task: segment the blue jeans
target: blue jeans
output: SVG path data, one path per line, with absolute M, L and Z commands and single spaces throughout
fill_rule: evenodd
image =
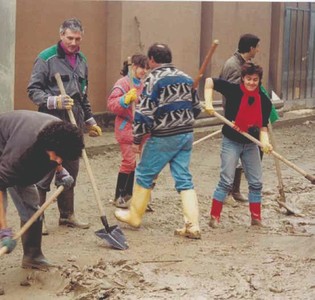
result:
M 192 176 L 189 170 L 192 149 L 193 133 L 187 133 L 166 137 L 150 137 L 147 141 L 144 147 L 140 163 L 138 165 L 135 172 L 137 184 L 148 189 L 152 187 L 153 181 L 166 165 L 168 163 L 169 163 L 172 176 L 175 182 L 175 187 L 178 192 L 185 190 L 193 189 Z
M 28 186 L 14 186 L 7 189 L 9 192 L 18 212 L 20 217 L 21 221 L 25 222 L 29 220 L 34 213 L 38 210 L 39 206 L 39 197 L 37 189 L 35 185 L 30 185 Z M 5 207 L 7 207 L 7 195 L 5 191 L 4 196 Z
M 254 143 L 242 144 L 231 140 L 224 136 L 222 140 L 221 157 L 221 163 L 220 180 L 214 192 L 213 198 L 219 201 L 223 202 L 230 191 L 232 190 L 235 172 L 238 161 L 240 158 L 245 175 L 248 182 L 248 187 L 249 191 L 248 198 L 250 203 L 261 203 L 262 179 L 262 175 L 261 160 L 258 146 Z

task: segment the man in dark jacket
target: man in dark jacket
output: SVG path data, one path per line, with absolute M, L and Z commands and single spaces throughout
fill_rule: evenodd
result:
M 21 110 L 0 114 L 0 238 L 3 246 L 7 247 L 9 253 L 15 248 L 15 240 L 12 239 L 13 235 L 12 231 L 7 225 L 6 217 L 7 197 L 6 192 L 9 191 L 21 219 L 21 228 L 37 210 L 40 203 L 37 189 L 35 183 L 41 179 L 48 173 L 53 170 L 57 170 L 55 184 L 64 186 L 65 190 L 73 185 L 73 179 L 67 171 L 61 165 L 64 160 L 78 160 L 84 147 L 83 138 L 81 131 L 73 125 L 67 122 L 62 121 L 58 118 L 41 113 Z M 41 251 L 42 221 L 39 217 L 22 236 L 23 253 L 22 267 L 29 268 L 46 268 L 51 266 Z
M 56 116 L 62 120 L 69 121 L 67 109 L 72 109 L 77 125 L 83 130 L 84 126 L 88 127 L 90 136 L 98 136 L 102 133 L 101 128 L 97 125 L 92 113 L 90 104 L 87 93 L 88 81 L 88 72 L 87 61 L 80 49 L 80 44 L 84 33 L 81 23 L 78 19 L 69 19 L 64 21 L 60 28 L 60 40 L 57 44 L 50 47 L 41 52 L 35 61 L 30 81 L 28 87 L 28 94 L 31 100 L 39 107 L 39 111 Z M 64 165 L 74 179 L 74 184 L 70 189 L 62 193 L 57 200 L 60 213 L 59 224 L 72 227 L 85 228 L 89 228 L 89 223 L 81 222 L 74 216 L 74 188 L 79 170 L 79 160 L 70 162 L 64 160 Z M 45 202 L 46 194 L 50 189 L 50 184 L 53 178 L 54 174 L 53 172 L 41 181 L 37 183 L 40 195 L 41 203 Z M 61 95 L 55 77 L 55 73 L 60 73 L 67 95 Z

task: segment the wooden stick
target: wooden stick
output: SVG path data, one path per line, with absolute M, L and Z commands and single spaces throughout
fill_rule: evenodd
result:
M 13 239 L 16 240 L 22 236 L 37 219 L 42 215 L 45 210 L 50 204 L 56 200 L 56 199 L 64 189 L 64 186 L 59 186 L 56 191 L 52 194 L 50 198 L 46 201 L 44 203 L 32 216 L 20 229 L 14 236 Z M 0 249 L 0 257 L 8 251 L 7 247 L 5 246 Z
M 219 44 L 219 42 L 218 40 L 214 40 L 203 62 L 201 67 L 200 67 L 198 75 L 195 79 L 193 84 L 193 88 L 195 89 L 198 87 L 200 79 L 203 77 L 204 73 L 209 62 L 214 52 Z
M 315 184 L 315 178 L 313 175 L 309 174 L 304 170 L 288 160 L 273 150 L 270 153 L 280 160 L 293 169 L 297 172 L 304 176 L 307 179 L 313 184 Z M 260 147 L 263 147 L 262 143 L 258 140 L 249 134 L 240 130 L 240 128 L 220 114 L 215 111 L 214 111 L 213 115 L 235 130 L 256 144 Z
M 199 140 L 193 142 L 193 146 L 198 144 L 203 141 L 215 136 L 221 133 L 221 129 L 218 130 L 204 137 L 199 139 Z
M 88 159 L 87 154 L 85 149 L 83 149 L 82 152 L 82 156 L 91 182 L 94 194 L 97 201 L 97 204 L 100 212 L 102 216 L 105 216 L 105 210 L 101 203 L 101 199 L 91 167 Z M 56 73 L 55 76 L 57 83 L 58 86 L 62 95 L 66 95 L 65 89 L 59 73 Z M 70 120 L 72 124 L 77 126 L 77 124 L 72 111 L 70 108 L 69 110 L 67 110 Z
M 128 73 L 130 84 L 130 89 L 134 88 L 133 80 L 132 69 L 132 61 L 130 56 L 129 55 L 127 62 L 128 60 Z M 135 101 L 132 101 L 132 114 L 134 118 L 135 112 Z
M 280 202 L 285 202 L 286 200 L 285 198 L 284 187 L 281 170 L 279 160 L 274 156 L 273 155 L 274 159 L 277 177 L 278 179 L 278 189 L 280 198 Z M 274 135 L 273 130 L 271 123 L 268 124 L 268 129 L 272 146 L 273 146 L 273 150 L 276 151 L 277 149 Z M 278 205 L 281 206 L 281 204 Z

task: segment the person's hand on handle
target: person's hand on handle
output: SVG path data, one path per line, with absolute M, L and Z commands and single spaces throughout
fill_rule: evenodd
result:
M 215 112 L 214 108 L 213 107 L 213 88 L 214 86 L 212 78 L 207 78 L 205 84 L 204 92 L 205 104 L 205 110 L 209 115 L 214 116 Z
M 74 182 L 74 180 L 73 178 L 66 169 L 62 167 L 58 167 L 58 168 L 55 174 L 55 185 L 58 187 L 63 185 L 65 190 L 71 188 Z
M 66 95 L 61 95 L 57 96 L 49 96 L 47 102 L 47 108 L 51 110 L 52 109 L 56 109 L 61 110 L 68 109 L 66 110 L 72 109 L 73 104 L 74 106 L 74 101 L 70 96 Z
M 9 253 L 13 251 L 16 246 L 16 241 L 17 240 L 13 239 L 13 233 L 11 228 L 2 228 L 1 230 L 0 228 L 0 233 L 1 247 L 7 247 L 7 252 L 5 253 Z
M 262 145 L 262 147 L 261 148 L 264 153 L 269 154 L 272 152 L 273 148 L 269 140 L 269 138 L 268 133 L 266 128 L 261 128 L 260 133 L 260 141 Z
M 89 136 L 93 137 L 97 137 L 102 135 L 102 130 L 100 126 L 98 126 L 94 118 L 93 117 L 85 121 L 85 123 L 88 129 L 89 135 Z
M 137 92 L 135 88 L 130 89 L 127 93 L 126 93 L 124 101 L 125 104 L 128 105 L 132 102 L 136 101 L 137 99 Z

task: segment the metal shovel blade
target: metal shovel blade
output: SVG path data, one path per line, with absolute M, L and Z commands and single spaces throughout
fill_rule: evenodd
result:
M 95 234 L 100 238 L 107 241 L 109 245 L 116 249 L 121 250 L 125 250 L 129 248 L 128 244 L 124 235 L 121 229 L 116 225 L 112 226 L 109 226 L 107 231 L 106 228 L 96 231 Z

